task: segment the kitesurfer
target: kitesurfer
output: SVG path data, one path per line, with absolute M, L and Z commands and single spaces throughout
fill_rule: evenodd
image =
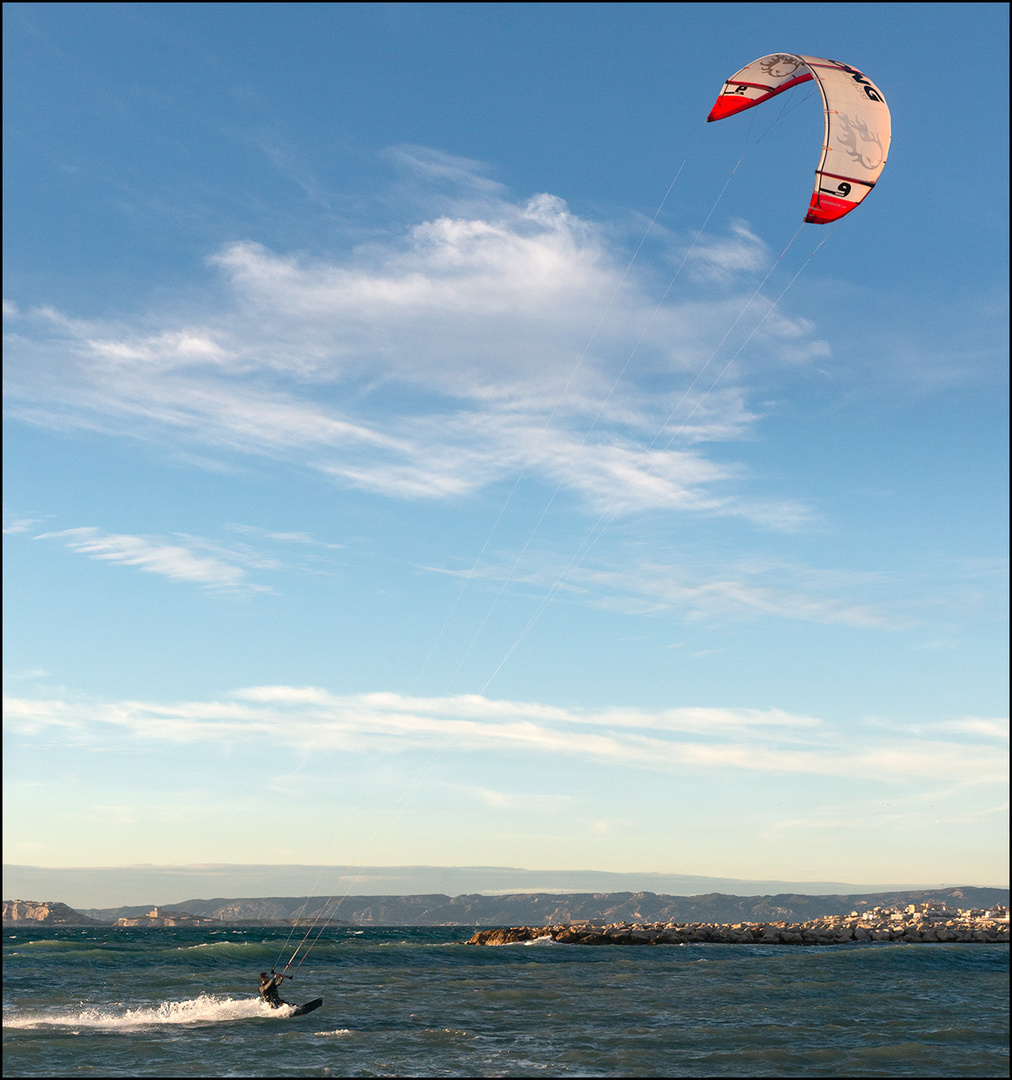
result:
M 277 1008 L 285 1004 L 280 998 L 277 987 L 286 976 L 282 974 L 275 974 L 272 969 L 270 976 L 265 972 L 261 973 L 259 991 L 262 998 L 272 1008 Z

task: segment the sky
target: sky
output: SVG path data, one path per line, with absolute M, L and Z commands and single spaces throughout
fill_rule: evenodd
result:
M 1006 4 L 10 4 L 5 11 L 4 840 L 6 862 L 43 867 L 261 865 L 472 866 L 830 882 L 1007 885 L 1007 128 L 1004 99 L 980 90 L 1008 79 Z M 834 58 L 868 73 L 891 106 L 893 145 L 877 189 L 837 226 L 802 225 L 822 136 L 821 102 L 811 83 L 721 123 L 704 123 L 724 80 L 755 58 L 779 51 Z

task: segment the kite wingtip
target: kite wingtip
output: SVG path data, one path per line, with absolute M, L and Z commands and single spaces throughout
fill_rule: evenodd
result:
M 812 196 L 808 211 L 804 219 L 805 223 L 820 224 L 827 224 L 837 221 L 855 208 L 859 203 L 822 193 L 815 192 Z

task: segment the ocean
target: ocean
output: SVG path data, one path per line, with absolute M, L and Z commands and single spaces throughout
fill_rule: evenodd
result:
M 695 944 L 601 947 L 538 943 L 485 947 L 464 945 L 474 928 L 328 928 L 292 981 L 282 984 L 281 996 L 295 1004 L 323 996 L 323 1008 L 295 1019 L 258 1002 L 258 973 L 282 965 L 297 941 L 286 928 L 199 929 L 17 928 L 4 931 L 3 1076 L 525 1076 L 1008 1076 L 1008 945 L 916 945 L 880 942 L 818 947 Z

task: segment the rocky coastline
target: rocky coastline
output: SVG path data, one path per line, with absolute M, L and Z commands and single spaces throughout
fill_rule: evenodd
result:
M 601 944 L 677 944 L 692 942 L 823 945 L 868 940 L 1008 943 L 1008 890 L 959 887 L 926 894 L 922 891 L 887 895 L 734 897 L 716 894 L 685 898 L 638 894 L 462 896 L 350 897 L 337 904 L 324 898 L 286 898 L 194 900 L 170 907 L 127 907 L 80 912 L 56 901 L 4 900 L 3 925 L 114 926 L 126 928 L 182 928 L 325 925 L 334 926 L 454 926 L 466 931 L 474 944 L 500 944 L 548 938 L 564 943 Z
M 887 910 L 821 918 L 797 923 L 775 921 L 752 923 L 605 923 L 577 922 L 551 926 L 517 927 L 478 930 L 466 943 L 490 946 L 549 939 L 564 944 L 593 945 L 677 945 L 693 943 L 825 946 L 851 942 L 890 941 L 914 943 L 1009 943 L 1008 911 L 984 912 L 952 912 L 944 910 L 899 912 Z
M 101 921 L 88 917 L 60 902 L 50 901 L 18 900 L 3 900 L 2 920 L 4 925 L 20 922 L 51 926 L 61 926 L 76 927 L 104 925 Z

